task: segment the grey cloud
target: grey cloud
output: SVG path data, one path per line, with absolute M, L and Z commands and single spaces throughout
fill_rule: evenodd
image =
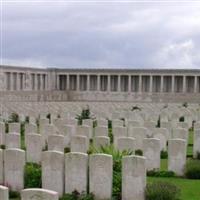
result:
M 24 4 L 16 3 L 11 5 L 5 3 L 3 15 L 4 19 L 3 40 L 3 61 L 10 64 L 19 63 L 23 65 L 44 66 L 73 67 L 136 67 L 148 68 L 157 67 L 198 68 L 200 64 L 199 54 L 200 50 L 198 34 L 200 33 L 200 27 L 199 23 L 200 17 L 200 6 L 178 6 L 174 4 L 168 4 L 165 6 L 162 4 L 124 4 L 118 3 L 100 4 L 90 3 L 86 4 L 82 3 L 65 3 L 55 4 L 57 3 Z

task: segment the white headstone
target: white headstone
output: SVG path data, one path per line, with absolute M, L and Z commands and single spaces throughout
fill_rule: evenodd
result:
M 11 133 L 5 134 L 6 138 L 5 136 L 5 144 L 7 149 L 10 148 L 20 148 L 21 145 L 19 144 L 21 143 L 20 138 L 20 134 L 18 133 L 13 133 L 15 132 Z
M 112 184 L 113 164 L 113 160 L 111 155 L 103 154 L 91 154 L 89 160 L 89 187 L 90 193 L 93 193 L 96 199 L 101 200 L 107 199 L 111 199 L 112 193 Z
M 0 185 L 0 199 L 3 200 L 9 200 L 9 192 L 8 187 L 7 187 Z
M 48 150 L 52 150 L 64 152 L 64 136 L 60 135 L 50 135 L 48 138 Z
M 108 128 L 104 126 L 99 126 L 95 127 L 95 136 L 106 136 L 107 138 L 108 134 Z
M 93 140 L 94 144 L 94 145 L 96 148 L 100 148 L 101 146 L 104 147 L 110 145 L 110 138 L 105 136 L 96 136 L 98 137 L 94 137 L 94 142 Z
M 147 170 L 161 169 L 160 168 L 160 140 L 155 138 L 145 138 L 143 141 L 143 154 L 145 158 L 146 156 L 146 166 Z
M 131 151 L 135 152 L 135 139 L 131 137 L 119 137 L 116 142 L 116 148 L 121 151 L 127 150 L 125 151 Z
M 135 142 L 136 146 L 135 144 L 136 147 L 134 148 L 139 149 L 141 149 L 142 151 L 143 145 L 143 139 L 146 138 L 148 132 L 147 128 L 141 127 L 132 127 L 130 130 L 130 132 L 128 134 L 129 137 L 131 137 L 135 138 Z
M 127 156 L 123 157 L 122 162 L 122 199 L 125 200 L 144 200 L 145 198 L 146 177 L 145 158 L 146 157 L 137 156 L 133 156 L 135 155 L 131 156 Z
M 4 184 L 9 186 L 11 190 L 15 191 L 19 191 L 23 189 L 24 187 L 24 175 L 25 157 L 25 151 L 18 149 L 6 149 L 4 152 L 4 177 L 5 175 Z
M 77 136 L 79 135 L 75 136 L 72 137 L 70 146 L 71 152 L 78 152 L 87 153 L 87 152 L 89 148 L 89 141 L 87 137 L 85 136 Z
M 77 191 L 80 193 L 83 192 L 87 192 L 87 186 L 88 168 L 88 155 L 83 153 L 71 152 L 73 153 L 67 153 L 65 156 L 65 193 L 71 193 L 76 190 Z
M 30 189 L 25 189 L 21 191 L 21 200 L 59 200 L 59 196 L 57 192 L 49 190 L 43 189 L 39 189 L 39 188 L 37 189 L 34 188 Z
M 14 133 L 12 132 L 20 133 L 20 123 L 9 123 L 9 133 Z
M 26 139 L 27 137 L 26 142 L 26 154 L 27 162 L 39 163 L 38 164 L 41 162 L 42 144 L 41 135 L 39 134 L 33 133 L 29 133 L 31 134 L 27 134 Z
M 180 175 L 180 176 L 184 174 L 184 168 L 186 161 L 186 148 L 187 144 L 185 140 L 181 139 L 172 139 L 168 141 L 168 170 L 173 171 L 178 175 Z
M 64 153 L 56 151 L 44 151 L 46 152 L 42 152 L 42 188 L 52 190 L 58 192 L 59 196 L 62 196 L 64 192 Z
M 0 149 L 0 185 L 3 185 L 4 181 L 4 153 L 2 149 Z

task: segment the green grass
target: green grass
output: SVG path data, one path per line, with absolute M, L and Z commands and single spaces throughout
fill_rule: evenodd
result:
M 168 169 L 168 160 L 166 159 L 161 159 L 161 163 L 160 168 L 161 171 L 167 171 Z
M 200 180 L 195 180 L 180 178 L 172 177 L 174 178 L 162 178 L 152 177 L 148 177 L 147 180 L 148 183 L 158 181 L 164 181 L 172 183 L 179 187 L 181 191 L 181 199 L 179 200 L 200 200 Z
M 191 129 L 189 132 L 188 145 L 193 145 L 193 131 Z
M 187 157 L 192 157 L 193 155 L 193 146 L 188 146 L 187 149 Z
M 187 150 L 187 155 L 188 157 L 192 157 L 193 155 L 193 131 L 189 131 L 188 143 Z

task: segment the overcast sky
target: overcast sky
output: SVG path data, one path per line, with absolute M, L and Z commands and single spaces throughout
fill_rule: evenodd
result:
M 14 0 L 11 2 L 3 0 L 2 11 L 2 23 L 3 28 L 2 33 L 2 60 L 3 64 L 7 64 L 37 67 L 78 67 L 129 68 L 200 68 L 200 3 L 179 3 L 153 2 L 149 3 L 145 2 L 141 3 L 116 2 L 102 3 L 96 1 L 96 3 L 84 2 L 54 1 L 48 2 L 46 1 L 34 3 L 30 2 L 29 0 L 25 3 Z

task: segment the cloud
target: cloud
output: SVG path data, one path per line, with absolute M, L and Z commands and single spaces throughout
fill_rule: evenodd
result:
M 185 41 L 178 43 L 174 43 L 163 46 L 163 48 L 158 52 L 154 58 L 154 62 L 159 64 L 161 66 L 168 68 L 196 68 L 200 67 L 196 64 L 200 62 L 200 52 L 195 46 L 193 41 L 191 40 L 187 40 L 189 41 Z
M 85 3 L 48 3 L 41 3 L 3 3 L 3 59 L 4 63 L 19 63 L 23 65 L 58 67 L 110 67 L 137 68 L 160 68 L 164 67 L 173 68 L 198 68 L 200 64 L 199 54 L 200 50 L 200 28 L 199 24 L 200 18 L 200 4 L 192 3 L 188 4 L 162 3 Z

